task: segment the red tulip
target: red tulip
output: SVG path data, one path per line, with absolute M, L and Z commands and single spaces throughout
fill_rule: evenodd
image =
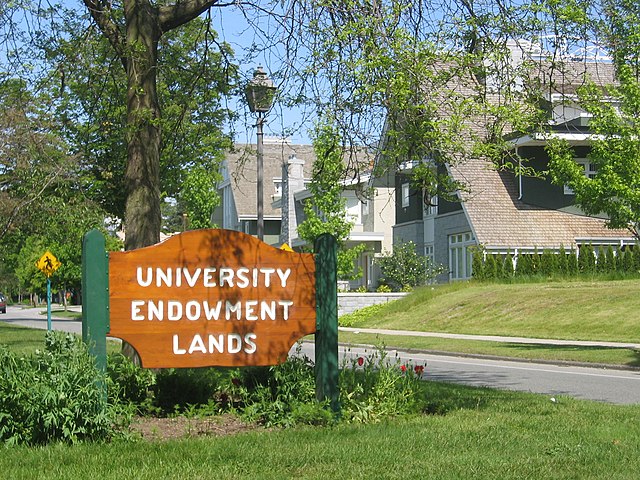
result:
M 364 363 L 364 358 L 362 357 L 358 357 L 357 362 L 359 366 L 362 366 Z

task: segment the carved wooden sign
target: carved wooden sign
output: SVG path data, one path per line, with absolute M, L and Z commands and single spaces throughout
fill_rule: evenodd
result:
M 149 368 L 273 365 L 284 361 L 295 341 L 316 331 L 315 266 L 313 255 L 296 253 L 278 249 L 242 232 L 218 229 L 189 231 L 172 237 L 157 245 L 127 252 L 112 252 L 109 256 L 109 335 L 125 340 L 137 350 L 143 366 Z

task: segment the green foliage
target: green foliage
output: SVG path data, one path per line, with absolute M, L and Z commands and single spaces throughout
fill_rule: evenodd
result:
M 640 268 L 636 264 L 638 253 L 638 247 L 626 247 L 622 250 L 615 251 L 612 245 L 600 248 L 597 258 L 592 244 L 580 245 L 578 255 L 572 247 L 568 252 L 562 244 L 558 250 L 544 249 L 542 254 L 537 254 L 537 248 L 533 254 L 519 253 L 516 258 L 515 269 L 513 269 L 513 259 L 509 253 L 504 258 L 495 254 L 480 253 L 474 254 L 474 278 L 478 280 L 493 279 L 506 279 L 513 278 L 517 280 L 541 278 L 570 278 L 582 275 L 590 276 L 596 273 L 602 275 L 611 275 L 616 278 L 635 278 L 640 272 Z
M 380 267 L 382 277 L 380 282 L 387 285 L 394 291 L 402 291 L 405 286 L 414 287 L 426 284 L 428 280 L 433 278 L 443 271 L 443 268 L 427 264 L 427 259 L 417 254 L 414 242 L 408 242 L 401 245 L 394 246 L 393 252 L 384 254 L 375 260 Z
M 575 250 L 572 247 L 567 257 L 567 272 L 571 275 L 577 275 L 579 271 L 578 257 Z
M 207 167 L 200 165 L 194 167 L 186 174 L 180 194 L 180 199 L 182 204 L 185 208 L 188 216 L 189 228 L 192 229 L 211 228 L 213 225 L 211 219 L 213 211 L 220 202 L 219 196 L 217 192 L 217 183 L 220 179 L 220 175 L 217 172 L 215 165 Z
M 305 220 L 298 225 L 298 235 L 311 246 L 319 236 L 325 233 L 335 236 L 340 245 L 344 242 L 350 233 L 353 223 L 347 219 L 345 214 L 346 206 L 346 198 L 342 197 L 343 187 L 342 181 L 346 171 L 344 163 L 344 154 L 345 150 L 336 127 L 330 121 L 316 125 L 313 142 L 316 158 L 313 165 L 312 179 L 308 187 L 311 196 L 304 205 Z
M 540 257 L 540 269 L 539 273 L 544 276 L 550 276 L 557 271 L 558 262 L 557 261 L 557 255 L 548 249 L 544 249 L 542 254 Z
M 367 306 L 357 310 L 351 313 L 341 315 L 338 319 L 339 326 L 347 327 L 351 327 L 359 324 L 375 315 L 383 309 L 385 305 L 383 304 L 376 304 Z M 386 285 L 387 291 L 391 291 L 389 287 Z
M 481 280 L 486 278 L 484 268 L 484 262 L 483 258 L 484 254 L 484 249 L 480 246 L 476 247 L 469 247 L 472 252 L 472 274 L 475 279 Z
M 107 380 L 100 376 L 86 347 L 73 335 L 56 332 L 47 332 L 44 351 L 38 351 L 30 357 L 17 357 L 0 345 L 0 399 L 0 440 L 10 444 L 44 444 L 57 441 L 72 443 L 88 440 L 106 440 L 118 434 L 117 423 L 122 412 L 114 405 L 106 402 L 105 393 L 98 382 Z
M 323 410 L 328 406 L 315 402 L 315 380 L 313 363 L 306 357 L 296 356 L 277 366 L 254 369 L 241 369 L 230 391 L 231 396 L 239 400 L 241 415 L 249 421 L 255 421 L 267 426 L 291 426 L 299 422 L 314 424 L 325 424 L 333 420 L 333 415 Z
M 182 369 L 163 369 L 157 373 L 154 387 L 155 393 L 154 404 L 167 414 L 177 411 L 182 411 L 189 405 L 205 405 L 214 400 L 219 388 L 223 374 L 220 369 L 210 368 L 186 368 Z
M 110 382 L 108 388 L 108 393 L 113 402 L 129 403 L 134 405 L 143 406 L 149 398 L 150 391 L 155 384 L 155 376 L 151 370 L 142 368 L 137 365 L 128 358 L 120 353 L 114 353 L 108 355 L 107 366 L 107 372 Z
M 514 271 L 513 257 L 509 252 L 504 259 L 503 268 L 503 273 L 502 277 L 505 278 L 512 278 L 515 272 Z
M 374 423 L 388 417 L 422 412 L 425 406 L 425 401 L 420 384 L 425 366 L 402 363 L 398 358 L 389 359 L 385 350 L 381 347 L 368 354 L 346 360 L 340 371 L 340 401 L 343 419 L 349 422 L 360 423 Z
M 353 280 L 362 277 L 362 268 L 356 265 L 356 263 L 362 254 L 366 251 L 367 245 L 363 243 L 348 249 L 343 248 L 338 251 L 337 258 L 337 276 L 339 280 Z
M 581 246 L 579 250 L 578 259 L 578 268 L 581 273 L 592 273 L 595 271 L 596 259 L 595 255 L 594 250 L 591 244 L 587 244 Z

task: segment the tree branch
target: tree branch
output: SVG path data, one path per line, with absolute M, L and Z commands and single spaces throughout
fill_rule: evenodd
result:
M 194 19 L 220 1 L 218 0 L 187 0 L 185 1 L 178 1 L 171 5 L 162 6 L 158 8 L 160 28 L 161 32 L 166 32 L 176 28 Z
M 111 14 L 111 7 L 110 3 L 103 0 L 83 0 L 84 3 L 95 22 L 108 40 L 124 64 L 125 59 L 124 52 L 124 44 L 118 24 L 113 20 L 113 16 Z

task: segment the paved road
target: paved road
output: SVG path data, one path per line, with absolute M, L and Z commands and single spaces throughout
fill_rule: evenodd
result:
M 540 393 L 555 397 L 559 395 L 566 395 L 578 398 L 622 404 L 640 403 L 640 371 L 635 371 L 529 363 L 416 353 L 389 350 L 388 358 L 410 363 L 426 365 L 424 378 L 476 386 L 485 386 L 502 389 Z M 6 315 L 0 315 L 0 321 L 36 328 L 47 329 L 46 314 L 42 315 L 43 309 L 22 309 L 10 306 Z M 81 321 L 60 320 L 53 318 L 53 329 L 81 333 Z M 373 349 L 351 347 L 345 352 L 345 347 L 341 347 L 341 355 L 354 357 L 370 355 Z M 315 357 L 313 343 L 304 342 L 302 352 L 311 358 Z
M 417 365 L 426 365 L 424 372 L 425 379 L 442 381 L 468 385 L 545 394 L 551 396 L 566 395 L 576 398 L 622 404 L 631 404 L 640 403 L 640 371 L 634 371 L 585 367 L 553 365 L 427 354 L 389 350 L 387 358 Z M 354 357 L 370 355 L 373 349 L 350 347 L 348 352 L 340 346 L 340 354 Z M 302 352 L 313 359 L 314 353 L 312 343 L 304 343 Z
M 12 306 L 7 306 L 7 314 L 0 314 L 0 320 L 7 323 L 30 327 L 32 328 L 47 329 L 47 321 L 46 308 L 24 308 Z M 82 334 L 82 325 L 80 320 L 72 320 L 55 318 L 55 312 L 52 316 L 52 329 Z M 53 311 L 58 307 L 54 306 Z

